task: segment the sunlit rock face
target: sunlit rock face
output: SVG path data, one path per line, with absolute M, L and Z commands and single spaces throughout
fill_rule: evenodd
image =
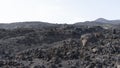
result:
M 98 38 L 102 37 L 102 34 L 100 33 L 89 33 L 81 35 L 81 38 L 80 39 L 82 43 L 83 47 L 85 46 L 90 42 L 96 42 Z
M 92 40 L 93 35 L 89 33 L 90 34 L 85 34 L 81 36 L 82 45 L 85 46 L 88 42 L 88 40 L 89 42 L 91 38 Z

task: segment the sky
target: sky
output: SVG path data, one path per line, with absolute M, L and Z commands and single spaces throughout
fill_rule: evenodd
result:
M 70 24 L 78 22 L 89 21 L 94 20 L 98 18 L 104 18 L 112 20 L 116 19 L 120 19 L 120 0 L 0 0 L 0 23 L 10 23 L 15 22 L 32 21 L 39 21 L 53 23 L 66 23 Z

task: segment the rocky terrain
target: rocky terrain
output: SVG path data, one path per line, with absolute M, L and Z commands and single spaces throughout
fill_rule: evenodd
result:
M 94 26 L 84 25 L 80 25 L 72 24 L 74 25 L 64 24 L 57 24 L 41 23 L 45 25 L 44 26 L 39 22 L 38 21 L 36 25 L 34 22 L 32 22 L 31 25 L 28 23 L 23 25 L 23 22 L 22 25 L 19 27 L 13 27 L 13 25 L 12 26 L 4 24 L 0 25 L 1 26 L 0 33 L 0 68 L 120 68 L 120 28 L 109 28 L 105 29 L 104 26 L 99 25 L 101 26 L 96 25 Z M 9 27 L 5 29 L 6 26 L 10 26 Z M 14 26 L 16 26 L 16 24 L 14 23 L 15 24 Z M 19 23 L 18 23 L 17 24 L 21 24 Z

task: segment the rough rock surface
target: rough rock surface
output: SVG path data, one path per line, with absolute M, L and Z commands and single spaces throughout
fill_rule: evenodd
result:
M 33 29 L 29 28 L 19 28 L 10 30 L 8 29 L 0 29 L 0 68 L 120 68 L 120 29 L 103 29 L 103 28 L 98 26 L 92 27 L 77 27 L 70 25 L 64 25 L 64 26 L 48 28 Z M 85 39 L 87 40 L 87 44 L 82 41 Z

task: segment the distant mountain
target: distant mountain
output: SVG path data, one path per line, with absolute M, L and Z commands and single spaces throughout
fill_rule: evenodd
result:
M 50 27 L 56 25 L 54 24 L 49 23 L 45 22 L 33 21 L 29 22 L 18 22 L 7 24 L 0 24 L 0 28 L 7 29 L 21 28 L 37 28 Z
M 77 26 L 81 26 L 86 25 L 91 27 L 94 26 L 101 26 L 105 28 L 119 28 L 120 22 L 120 20 L 108 20 L 103 18 L 99 18 L 93 21 L 88 21 L 82 22 L 78 22 L 73 25 Z
M 91 21 L 86 21 L 84 22 L 78 22 L 73 25 L 78 25 L 78 26 L 82 25 L 93 26 L 97 26 L 105 24 L 101 22 Z
M 94 21 L 96 22 L 107 23 L 116 24 L 120 24 L 120 20 L 108 20 L 103 18 L 99 18 Z
M 37 29 L 42 28 L 48 28 L 51 27 L 49 28 L 54 27 L 64 27 L 64 24 L 52 24 L 47 22 L 33 21 L 29 21 L 31 22 L 28 21 L 26 22 L 18 22 L 7 24 L 0 24 L 0 28 L 3 29 L 9 29 L 22 28 L 39 28 Z M 84 26 L 101 26 L 107 28 L 118 28 L 120 25 L 120 20 L 108 20 L 103 18 L 99 18 L 97 19 L 93 21 L 92 21 L 78 22 L 74 24 L 71 25 L 80 27 L 81 25 L 81 27 Z
M 99 18 L 94 21 L 98 22 L 107 23 L 111 21 L 108 20 L 103 18 Z
M 76 24 L 81 25 L 97 25 L 110 24 L 120 24 L 120 20 L 108 20 L 103 18 L 99 18 L 93 21 L 89 21 L 81 22 L 74 23 Z

